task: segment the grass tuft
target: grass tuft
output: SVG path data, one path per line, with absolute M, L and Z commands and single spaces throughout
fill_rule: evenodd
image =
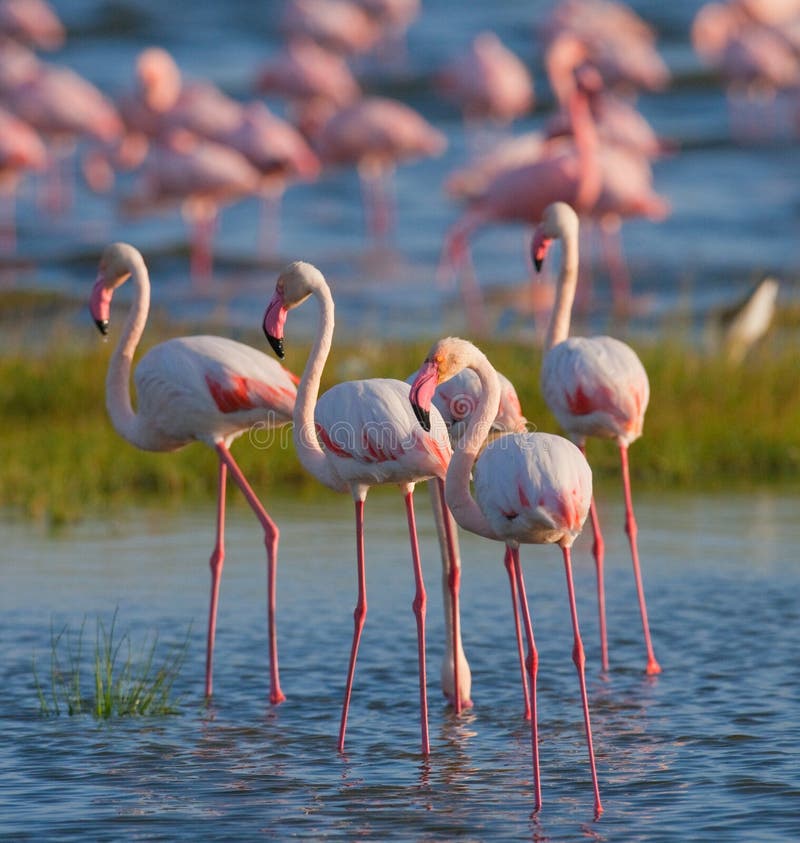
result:
M 85 617 L 77 632 L 65 625 L 57 634 L 51 626 L 51 646 L 49 683 L 45 686 L 40 680 L 34 658 L 33 673 L 42 716 L 60 716 L 63 712 L 71 716 L 91 713 L 98 720 L 120 717 L 168 715 L 177 713 L 179 701 L 173 697 L 173 686 L 187 655 L 188 633 L 182 644 L 175 647 L 158 666 L 155 661 L 158 638 L 157 632 L 148 636 L 136 656 L 128 633 L 119 634 L 117 628 L 117 613 L 116 609 L 108 626 L 97 617 L 93 659 L 89 668 L 83 664 Z M 87 672 L 91 673 L 94 696 L 85 696 L 83 690 Z

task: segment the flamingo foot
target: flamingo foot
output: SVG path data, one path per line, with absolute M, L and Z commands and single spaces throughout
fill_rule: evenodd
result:
M 286 701 L 286 697 L 280 689 L 275 690 L 270 693 L 270 703 L 273 705 L 277 705 L 281 703 Z
M 656 660 L 652 655 L 649 660 L 645 671 L 647 675 L 656 675 L 661 673 L 662 669 L 659 664 Z

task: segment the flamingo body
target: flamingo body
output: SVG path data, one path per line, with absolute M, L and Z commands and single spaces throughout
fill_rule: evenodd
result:
M 201 441 L 212 446 L 221 440 L 228 444 L 255 424 L 266 421 L 278 425 L 291 421 L 296 388 L 288 372 L 274 360 L 258 350 L 226 338 L 200 335 L 173 339 L 155 346 L 143 357 L 134 374 L 137 396 L 138 445 L 147 450 L 172 450 L 194 441 Z
M 582 438 L 589 436 L 621 440 L 629 444 L 641 435 L 645 412 L 649 399 L 649 384 L 646 372 L 639 358 L 631 347 L 611 336 L 571 337 L 557 344 L 546 354 L 542 364 L 541 383 L 544 398 L 562 427 L 572 435 Z
M 374 378 L 340 383 L 325 392 L 317 403 L 314 414 L 317 433 L 328 458 L 341 481 L 348 486 L 408 482 L 410 476 L 421 481 L 436 476 L 444 478 L 451 453 L 451 449 L 446 426 L 440 416 L 436 418 L 429 435 L 422 433 L 409 404 L 409 385 L 398 380 Z
M 565 438 L 552 434 L 538 432 L 508 434 L 490 441 L 474 465 L 475 500 L 495 534 L 505 542 L 542 544 L 572 542 L 579 533 L 588 514 L 592 493 L 591 471 L 580 450 Z

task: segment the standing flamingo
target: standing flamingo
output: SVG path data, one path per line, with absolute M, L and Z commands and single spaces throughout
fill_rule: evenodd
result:
M 442 684 L 446 696 L 453 701 L 451 688 L 456 687 L 466 689 L 461 698 L 470 706 L 469 695 L 471 676 L 469 665 L 463 652 L 460 635 L 460 616 L 458 608 L 458 596 L 461 566 L 460 551 L 455 522 L 446 506 L 444 484 L 439 478 L 428 486 L 440 545 L 443 570 L 443 592 L 445 617 L 449 618 L 448 645 L 442 667 Z M 467 367 L 437 387 L 432 400 L 447 426 L 451 444 L 455 445 L 468 427 L 472 414 L 476 411 L 481 395 L 481 383 L 476 373 Z M 527 425 L 516 390 L 508 378 L 497 371 L 501 391 L 498 411 L 489 431 L 491 435 L 524 431 Z M 509 575 L 517 641 L 524 694 L 525 718 L 530 720 L 521 628 L 517 608 L 516 584 L 510 557 L 507 553 L 506 566 Z M 407 382 L 412 384 L 419 371 L 408 377 Z M 458 714 L 460 699 L 453 703 Z
M 612 337 L 569 337 L 571 313 L 578 276 L 578 216 L 568 204 L 559 201 L 547 207 L 533 237 L 532 254 L 536 267 L 540 268 L 553 239 L 561 238 L 563 250 L 555 303 L 547 331 L 541 377 L 542 391 L 548 405 L 562 426 L 584 451 L 587 436 L 616 439 L 620 451 L 626 510 L 626 529 L 629 539 L 647 654 L 646 673 L 653 675 L 661 671 L 652 647 L 637 545 L 637 529 L 632 502 L 628 464 L 628 446 L 641 435 L 645 412 L 649 398 L 649 384 L 646 372 L 639 358 L 629 346 Z M 593 551 L 596 561 L 603 670 L 608 670 L 603 574 L 604 545 L 595 503 L 592 498 L 591 519 L 594 535 Z
M 391 483 L 399 485 L 405 500 L 416 588 L 413 606 L 417 624 L 422 747 L 424 756 L 430 753 L 426 686 L 425 633 L 426 600 L 413 507 L 413 492 L 416 482 L 435 477 L 444 479 L 452 452 L 445 425 L 438 411 L 433 415 L 431 432 L 422 432 L 409 405 L 409 385 L 393 379 L 348 380 L 333 387 L 317 400 L 322 372 L 331 347 L 334 324 L 334 302 L 322 272 L 308 263 L 296 260 L 279 276 L 274 294 L 266 310 L 263 326 L 268 340 L 278 356 L 283 357 L 283 335 L 287 311 L 312 296 L 319 302 L 320 314 L 315 342 L 299 384 L 293 417 L 293 437 L 300 463 L 319 480 L 334 491 L 351 493 L 355 503 L 358 582 L 358 600 L 354 615 L 355 624 L 338 743 L 339 752 L 344 751 L 344 740 L 358 648 L 367 610 L 363 522 L 365 500 L 370 486 Z
M 592 496 L 592 475 L 586 459 L 570 441 L 552 434 L 519 432 L 499 436 L 483 447 L 499 404 L 499 382 L 493 368 L 483 353 L 468 341 L 448 337 L 434 344 L 411 388 L 411 403 L 423 429 L 429 428 L 432 399 L 436 386 L 467 367 L 475 371 L 481 381 L 481 396 L 467 428 L 456 447 L 446 477 L 446 501 L 459 525 L 470 532 L 505 543 L 517 584 L 519 601 L 529 647 L 527 665 L 530 684 L 530 697 L 535 810 L 541 809 L 536 692 L 538 659 L 519 557 L 520 543 L 556 543 L 562 548 L 573 628 L 573 659 L 578 671 L 594 793 L 596 816 L 602 812 L 595 764 L 584 669 L 585 658 L 579 630 L 571 566 L 570 549 L 587 516 Z M 475 498 L 470 491 L 470 477 L 474 470 Z
M 270 663 L 270 701 L 273 705 L 285 700 L 279 681 L 275 609 L 276 566 L 279 531 L 253 491 L 229 450 L 234 439 L 255 425 L 279 426 L 291 421 L 296 391 L 292 376 L 271 358 L 247 345 L 216 336 L 194 336 L 172 339 L 153 347 L 142 359 L 134 371 L 138 409 L 132 409 L 129 383 L 133 357 L 145 326 L 149 308 L 150 284 L 147 268 L 139 251 L 126 243 L 114 243 L 104 250 L 90 302 L 90 311 L 103 335 L 108 331 L 111 299 L 116 288 L 132 277 L 135 296 L 119 343 L 110 360 L 106 383 L 106 404 L 114 428 L 133 445 L 147 451 L 172 451 L 198 440 L 215 449 L 219 459 L 217 524 L 215 547 L 210 558 L 211 592 L 207 642 L 205 696 L 212 695 L 212 668 L 219 587 L 224 557 L 224 528 L 226 477 L 229 470 L 264 529 L 268 567 L 268 616 Z

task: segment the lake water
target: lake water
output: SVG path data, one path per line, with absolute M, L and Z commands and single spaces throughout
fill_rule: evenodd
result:
M 619 501 L 604 489 L 599 508 L 607 526 L 610 674 L 601 678 L 589 536 L 578 539 L 574 562 L 604 815 L 594 822 L 563 571 L 556 547 L 523 548 L 523 559 L 540 654 L 540 719 L 543 810 L 532 820 L 529 726 L 524 722 L 506 576 L 497 545 L 463 535 L 463 635 L 472 670 L 474 708 L 456 718 L 438 693 L 438 669 L 443 647 L 438 549 L 423 489 L 417 496 L 429 606 L 428 629 L 432 752 L 427 762 L 419 754 L 418 700 L 412 578 L 401 498 L 385 489 L 367 501 L 367 565 L 369 609 L 356 676 L 345 755 L 336 754 L 336 741 L 355 602 L 355 572 L 351 504 L 346 497 L 270 503 L 282 531 L 278 583 L 278 622 L 284 705 L 268 706 L 264 555 L 257 525 L 242 508 L 231 513 L 220 609 L 213 706 L 202 707 L 202 684 L 212 510 L 170 515 L 133 511 L 47 535 L 32 523 L 1 522 L 0 703 L 0 837 L 5 840 L 232 839 L 431 840 L 788 841 L 800 838 L 800 704 L 797 650 L 800 524 L 800 499 L 764 493 L 713 496 L 649 494 L 637 500 L 642 558 L 654 643 L 664 673 L 652 679 L 643 675 L 644 655 Z M 178 715 L 97 722 L 88 715 L 41 717 L 31 662 L 47 676 L 51 627 L 77 629 L 86 617 L 87 651 L 93 648 L 96 617 L 109 622 L 116 606 L 118 627 L 138 643 L 156 629 L 164 646 L 183 640 L 191 622 L 188 656 L 175 686 L 182 699 Z
M 130 188 L 130 178 L 122 176 L 116 194 L 97 197 L 78 184 L 72 211 L 52 219 L 37 207 L 35 182 L 27 181 L 19 204 L 20 246 L 2 274 L 3 285 L 58 290 L 76 298 L 74 321 L 83 328 L 87 322 L 83 305 L 102 246 L 115 239 L 130 240 L 146 254 L 157 287 L 152 304 L 182 320 L 216 320 L 228 330 L 255 327 L 252 314 L 264 308 L 278 269 L 296 257 L 316 262 L 329 277 L 337 297 L 339 321 L 352 336 L 427 336 L 464 329 L 457 297 L 433 283 L 444 234 L 460 212 L 441 190 L 446 175 L 467 160 L 467 145 L 460 115 L 430 90 L 433 73 L 482 29 L 493 29 L 535 72 L 538 104 L 533 113 L 513 128 L 516 133 L 542 126 L 551 113 L 552 102 L 534 35 L 534 24 L 550 3 L 543 0 L 512 0 L 464 4 L 456 0 L 424 0 L 422 14 L 409 32 L 407 63 L 390 69 L 362 60 L 356 68 L 366 90 L 407 100 L 446 134 L 450 145 L 444 156 L 399 168 L 396 179 L 397 229 L 387 243 L 376 248 L 365 235 L 358 180 L 353 170 L 332 171 L 315 183 L 292 186 L 284 199 L 279 247 L 267 255 L 259 240 L 260 210 L 255 198 L 225 209 L 219 222 L 215 276 L 210 290 L 194 290 L 189 282 L 186 232 L 177 209 L 152 218 L 126 219 L 119 212 L 116 198 Z M 799 265 L 798 190 L 800 155 L 784 120 L 775 136 L 740 145 L 731 139 L 725 98 L 719 83 L 692 52 L 688 39 L 689 25 L 700 4 L 689 0 L 660 5 L 637 0 L 630 4 L 659 30 L 658 46 L 673 74 L 673 83 L 665 92 L 640 96 L 639 107 L 660 134 L 681 144 L 679 153 L 654 164 L 656 189 L 671 201 L 674 213 L 661 224 L 633 220 L 623 228 L 624 247 L 633 273 L 635 295 L 644 297 L 646 314 L 641 326 L 649 330 L 677 314 L 697 324 L 714 307 L 735 301 L 768 271 L 783 279 L 782 300 L 796 300 Z M 281 2 L 199 0 L 187 8 L 154 0 L 52 0 L 69 29 L 67 45 L 51 59 L 73 67 L 114 97 L 131 86 L 135 56 L 145 45 L 160 44 L 171 50 L 188 77 L 208 77 L 240 100 L 253 98 L 252 82 L 257 66 L 280 48 Z M 514 295 L 526 282 L 525 228 L 496 225 L 476 236 L 473 257 L 481 284 Z M 532 325 L 509 305 L 498 305 L 489 316 L 507 333 L 531 334 Z M 608 285 L 602 266 L 598 263 L 593 314 L 601 325 L 608 315 Z M 294 321 L 294 332 L 307 330 L 308 312 Z M 753 125 L 762 128 L 770 122 L 763 112 Z M 269 105 L 281 113 L 282 103 L 270 100 Z

